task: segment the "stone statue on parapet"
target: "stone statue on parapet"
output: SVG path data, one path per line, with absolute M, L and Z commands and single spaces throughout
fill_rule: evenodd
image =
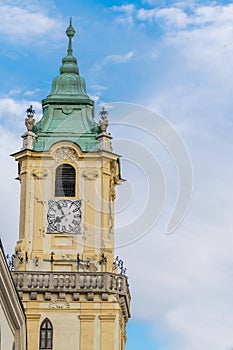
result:
M 35 109 L 34 111 L 31 104 L 30 107 L 26 110 L 27 114 L 27 118 L 25 118 L 25 124 L 27 128 L 28 131 L 32 131 L 33 127 L 35 123 L 35 119 L 33 118 L 35 113 Z
M 107 130 L 109 123 L 108 117 L 108 113 L 105 109 L 105 107 L 102 107 L 102 111 L 100 111 L 101 119 L 100 117 L 99 123 L 101 130 L 101 131 L 105 133 Z

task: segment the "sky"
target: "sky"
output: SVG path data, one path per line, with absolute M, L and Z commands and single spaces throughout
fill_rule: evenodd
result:
M 121 164 L 123 178 L 128 179 L 117 189 L 116 216 L 117 253 L 124 261 L 129 279 L 132 298 L 131 318 L 128 325 L 127 350 L 149 349 L 154 350 L 233 350 L 233 214 L 233 114 L 233 3 L 226 1 L 175 1 L 158 0 L 124 1 L 83 1 L 71 0 L 67 2 L 59 0 L 0 0 L 0 150 L 1 236 L 6 252 L 13 252 L 18 233 L 19 199 L 19 183 L 13 179 L 17 176 L 17 165 L 10 155 L 20 149 L 22 142 L 21 136 L 25 131 L 25 111 L 32 103 L 39 121 L 41 114 L 41 100 L 49 94 L 52 80 L 59 72 L 62 57 L 66 55 L 67 43 L 65 32 L 71 15 L 76 32 L 74 43 L 74 53 L 78 60 L 81 75 L 85 77 L 88 93 L 96 102 L 96 121 L 100 106 L 105 105 L 109 113 L 110 124 L 109 129 L 113 137 L 114 150 L 122 155 Z M 176 220 L 171 222 L 172 212 Z

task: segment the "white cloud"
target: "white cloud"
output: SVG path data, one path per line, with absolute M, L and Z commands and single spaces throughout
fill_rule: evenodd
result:
M 91 89 L 101 91 L 103 91 L 109 89 L 105 86 L 97 84 L 94 85 L 93 86 L 92 84 Z
M 179 28 L 183 28 L 187 26 L 189 24 L 189 20 L 187 15 L 185 12 L 178 8 L 169 8 L 165 9 L 162 9 L 157 11 L 157 18 L 159 19 L 163 19 L 165 22 L 166 23 L 170 25 L 175 25 Z
M 121 12 L 125 13 L 130 14 L 134 11 L 135 7 L 135 5 L 133 4 L 127 4 L 129 5 L 114 6 L 112 7 L 113 11 L 117 12 Z
M 100 98 L 100 94 L 89 94 L 89 97 L 94 101 L 97 103 L 99 102 Z
M 17 130 L 18 133 L 20 129 L 21 130 L 26 130 L 25 127 L 24 122 L 26 115 L 26 109 L 32 104 L 34 109 L 36 112 L 35 118 L 38 120 L 41 116 L 41 105 L 42 104 L 37 101 L 32 101 L 24 99 L 15 99 L 11 97 L 5 96 L 0 96 L 0 123 L 3 125 L 7 126 L 12 132 L 13 133 Z
M 117 15 L 116 20 L 119 23 L 126 25 L 132 25 L 134 22 L 134 18 L 133 18 L 135 10 L 135 5 L 133 4 L 127 4 L 129 5 L 114 6 L 113 5 L 112 10 L 117 13 L 120 13 L 120 15 Z
M 40 92 L 40 90 L 41 89 L 37 88 L 33 90 L 27 90 L 22 94 L 25 96 L 33 96 Z
M 126 18 L 131 17 L 130 22 L 134 23 L 139 20 L 139 21 L 150 22 L 154 21 L 165 25 L 165 30 L 170 30 L 171 28 L 176 29 L 188 28 L 192 31 L 196 27 L 200 28 L 200 26 L 208 27 L 212 25 L 217 26 L 221 26 L 232 25 L 233 17 L 233 4 L 223 5 L 212 4 L 206 5 L 195 4 L 192 0 L 191 2 L 179 2 L 175 3 L 171 6 L 158 7 L 158 3 L 153 5 L 157 5 L 151 8 L 142 8 L 136 9 L 134 5 L 130 4 L 131 5 L 114 6 L 113 8 L 114 12 L 122 13 L 122 15 Z M 123 19 L 124 17 L 119 17 Z
M 209 6 L 203 6 L 197 7 L 193 14 L 193 15 L 190 16 L 190 24 L 205 25 L 213 24 L 217 25 L 218 24 L 222 25 L 227 23 L 231 24 L 232 23 L 233 15 L 233 4 L 228 4 L 230 5 L 225 5 L 219 6 L 221 5 Z
M 128 62 L 134 56 L 134 52 L 133 51 L 129 51 L 129 52 L 123 55 L 116 54 L 112 55 L 106 56 L 103 61 L 103 64 L 111 63 L 115 64 L 119 64 Z
M 194 6 L 191 11 L 186 11 L 187 7 L 182 9 L 182 4 L 178 3 L 171 7 L 158 8 L 156 7 L 149 9 L 142 8 L 137 10 L 135 20 L 137 19 L 143 21 L 163 21 L 166 26 L 170 29 L 170 27 L 177 28 L 177 29 L 190 27 L 190 31 L 196 26 L 203 26 L 207 27 L 211 25 L 219 26 L 223 25 L 232 24 L 233 16 L 233 4 L 225 5 L 214 5 L 202 6 L 198 5 Z
M 1 172 L 0 183 L 1 203 L 2 201 L 1 209 L 0 222 L 1 230 L 0 237 L 3 241 L 5 252 L 12 254 L 15 243 L 18 238 L 18 228 L 19 206 L 19 183 L 13 179 L 17 177 L 17 166 L 14 159 L 9 155 L 20 150 L 21 145 L 20 134 L 19 137 L 16 136 L 5 128 L 0 126 L 0 147 L 1 151 L 0 154 Z
M 50 16 L 44 12 L 43 7 L 36 6 L 32 6 L 33 3 L 29 1 L 27 2 L 0 2 L 0 33 L 2 40 L 9 41 L 23 45 L 36 45 L 47 42 L 48 44 L 48 38 L 59 38 L 61 34 L 64 29 L 64 25 L 61 21 Z M 45 41 L 44 36 L 47 36 Z
M 11 253 L 13 252 L 13 248 L 18 237 L 18 227 L 19 207 L 19 183 L 13 179 L 17 177 L 17 166 L 14 160 L 10 155 L 11 154 L 19 151 L 22 146 L 21 134 L 25 132 L 26 130 L 25 124 L 26 110 L 31 103 L 36 111 L 35 117 L 37 121 L 41 118 L 41 103 L 19 98 L 16 99 L 11 96 L 23 93 L 23 89 L 18 89 L 16 90 L 11 90 L 8 96 L 0 96 L 0 150 L 1 148 L 0 157 L 0 165 L 2 163 L 0 181 L 0 190 L 2 203 L 0 219 L 1 234 L 6 252 Z M 15 220 L 11 220 L 12 217 L 16 218 Z
M 103 59 L 101 62 L 96 64 L 93 69 L 95 70 L 99 70 L 103 68 L 102 67 L 108 64 L 122 64 L 126 63 L 131 60 L 134 56 L 134 52 L 133 51 L 129 51 L 128 53 L 122 55 L 118 54 L 109 55 L 104 58 Z
M 137 18 L 140 20 L 149 21 L 162 19 L 166 23 L 170 25 L 175 25 L 180 28 L 186 27 L 189 22 L 188 17 L 184 11 L 178 8 L 170 7 L 172 8 L 154 9 L 140 9 L 137 14 Z
M 176 50 L 175 55 L 181 57 L 185 60 L 185 64 L 191 68 L 196 70 L 200 69 L 205 74 L 211 74 L 213 78 L 220 77 L 226 78 L 229 71 L 228 67 L 231 63 L 233 55 L 233 45 L 232 41 L 233 33 L 233 4 L 223 5 L 212 4 L 208 5 L 195 4 L 194 2 L 188 3 L 186 8 L 183 3 L 178 2 L 173 4 L 173 6 L 160 8 L 156 7 L 150 9 L 146 8 L 135 9 L 133 13 L 133 20 L 135 25 L 142 23 L 150 27 L 155 21 L 159 27 L 162 33 L 162 39 L 160 43 L 156 43 L 156 47 L 167 52 L 170 50 Z M 147 56 L 153 58 L 154 48 L 151 44 L 151 54 Z
M 20 89 L 13 89 L 8 92 L 8 96 L 13 96 L 18 95 L 22 93 L 22 90 Z
M 107 90 L 107 87 L 102 85 L 93 85 L 89 88 L 91 88 L 91 93 L 89 94 L 90 98 L 96 102 L 97 103 L 101 103 L 101 97 L 103 93 L 103 91 Z
M 166 6 L 166 0 L 143 0 L 142 3 L 151 5 L 160 6 Z
M 19 95 L 28 96 L 33 96 L 40 92 L 40 89 L 38 88 L 30 90 L 26 90 L 26 91 L 23 89 L 16 88 L 11 90 L 7 93 L 8 98 L 9 97 L 13 97 L 18 95 L 19 97 Z
M 186 64 L 195 69 L 200 69 L 205 74 L 211 74 L 213 79 L 221 77 L 227 80 L 229 79 L 229 66 L 232 64 L 233 50 L 232 38 L 233 34 L 233 5 L 229 5 L 225 6 L 216 6 L 200 7 L 196 9 L 195 13 L 187 18 L 188 25 L 184 29 L 176 22 L 176 27 L 168 28 L 167 29 L 164 35 L 164 42 L 167 47 L 174 47 L 185 60 Z
M 232 330 L 233 317 L 232 312 L 233 304 L 231 294 L 233 284 L 231 278 L 232 254 L 231 255 L 232 235 L 226 231 L 224 226 L 216 231 L 212 225 L 203 227 L 203 222 L 195 225 L 192 219 L 186 218 L 184 226 L 170 237 L 162 236 L 160 227 L 154 230 L 140 241 L 128 247 L 119 253 L 123 259 L 127 261 L 128 272 L 133 295 L 133 307 L 132 312 L 134 317 L 152 322 L 156 334 L 160 334 L 160 343 L 168 344 L 166 349 L 172 350 L 177 349 L 184 350 L 211 349 L 215 350 L 228 349 L 233 345 Z M 164 332 L 167 338 L 162 340 Z
M 232 117 L 233 104 L 232 100 L 233 82 L 232 64 L 233 52 L 232 38 L 233 34 L 233 4 L 225 5 L 212 4 L 205 6 L 196 4 L 191 11 L 186 11 L 185 6 L 175 5 L 163 9 L 153 8 L 150 13 L 142 9 L 137 11 L 134 16 L 135 25 L 140 21 L 149 26 L 155 21 L 161 26 L 162 39 L 159 43 L 160 55 L 160 62 L 166 61 L 166 73 L 161 72 L 158 78 L 163 84 L 156 83 L 145 90 L 144 102 L 156 109 L 160 108 L 168 118 L 174 122 L 188 146 L 192 159 L 194 170 L 194 191 L 191 207 L 182 224 L 172 236 L 163 236 L 163 222 L 167 218 L 161 218 L 162 222 L 145 237 L 131 246 L 119 250 L 119 254 L 127 262 L 133 296 L 133 316 L 151 322 L 155 330 L 155 334 L 159 334 L 159 341 L 166 349 L 195 350 L 199 349 L 228 350 L 233 348 L 232 326 L 233 322 L 232 277 L 232 255 L 233 233 L 232 210 L 233 206 L 232 191 L 233 168 L 232 161 L 233 156 L 232 137 L 233 130 Z
M 177 8 L 190 9 L 190 10 L 193 9 L 201 3 L 197 0 L 179 0 L 181 1 L 176 1 L 174 4 Z M 155 3 L 154 5 L 156 5 Z

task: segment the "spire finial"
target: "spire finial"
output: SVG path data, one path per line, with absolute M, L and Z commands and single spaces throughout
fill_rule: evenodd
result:
M 60 73 L 71 73 L 78 74 L 79 76 L 79 71 L 77 63 L 77 59 L 73 56 L 72 38 L 73 38 L 75 34 L 75 30 L 72 25 L 72 19 L 70 16 L 70 21 L 69 25 L 66 30 L 66 34 L 69 39 L 68 49 L 67 52 L 67 56 L 65 56 L 62 60 L 62 65 L 60 68 Z
M 75 30 L 72 25 L 72 17 L 70 17 L 70 23 L 66 31 L 66 34 L 69 39 L 69 43 L 67 52 L 69 53 L 67 54 L 72 56 L 73 49 L 72 48 L 72 39 L 74 36 L 76 32 L 75 31 Z

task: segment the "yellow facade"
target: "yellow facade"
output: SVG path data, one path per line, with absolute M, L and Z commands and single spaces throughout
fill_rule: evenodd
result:
M 54 252 L 53 270 L 59 270 L 60 265 L 67 271 L 77 271 L 77 253 L 82 260 L 90 259 L 90 271 L 112 271 L 114 256 L 114 234 L 112 225 L 114 213 L 114 203 L 113 198 L 116 184 L 120 183 L 118 165 L 117 160 L 118 156 L 112 153 L 100 152 L 84 154 L 78 146 L 69 142 L 61 142 L 54 145 L 49 152 L 34 152 L 27 149 L 14 155 L 20 165 L 21 199 L 20 212 L 20 225 L 19 240 L 16 246 L 16 269 L 24 271 L 32 270 L 41 271 L 51 270 L 51 252 Z M 48 223 L 47 218 L 49 200 L 63 200 L 81 200 L 82 217 L 80 234 L 69 234 L 61 233 L 47 234 Z M 76 171 L 76 190 L 75 197 L 55 197 L 55 179 L 56 169 L 63 164 L 70 164 Z M 101 258 L 102 253 L 106 256 L 107 264 L 101 264 L 97 263 Z

